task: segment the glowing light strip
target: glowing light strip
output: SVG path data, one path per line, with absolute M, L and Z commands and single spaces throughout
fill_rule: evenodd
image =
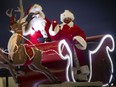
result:
M 30 60 L 32 60 L 35 56 L 36 55 L 34 49 L 30 47 L 32 51 L 33 54 L 32 57 L 28 54 L 25 46 L 24 47 L 25 53 L 29 59 Z
M 41 50 L 36 47 L 32 42 L 23 36 L 24 35 L 19 34 L 20 36 L 31 44 L 30 47 L 32 45 L 35 49 L 41 51 Z M 25 45 L 27 44 L 22 44 Z
M 66 60 L 67 59 L 68 60 L 66 70 L 66 77 L 67 81 L 70 81 L 69 76 L 69 72 L 68 72 L 70 67 L 71 71 L 71 77 L 74 82 L 76 82 L 74 78 L 73 65 L 72 57 L 72 53 L 66 41 L 65 40 L 61 40 L 58 45 L 58 51 L 60 55 L 61 59 Z M 65 46 L 66 46 L 67 50 L 69 52 L 69 56 L 68 54 L 64 56 L 62 54 L 62 45 Z
M 55 50 L 52 50 L 50 49 L 50 50 L 48 50 L 48 51 L 53 51 L 59 55 L 61 59 L 66 60 L 66 59 L 68 60 L 67 67 L 66 67 L 66 79 L 67 79 L 67 81 L 71 81 L 69 80 L 69 73 L 68 72 L 69 71 L 69 66 L 71 70 L 71 75 L 72 77 L 71 78 L 72 78 L 73 82 L 76 82 L 74 77 L 74 72 L 73 72 L 73 61 L 72 61 L 72 52 L 71 52 L 70 48 L 65 40 L 61 40 L 58 45 L 58 53 Z M 63 50 L 64 46 L 66 46 L 67 50 L 69 52 L 69 55 L 67 54 L 67 55 L 63 56 L 61 52 L 62 52 L 62 50 Z M 24 38 L 25 40 L 29 41 L 33 47 L 34 46 L 36 49 L 41 50 L 37 48 L 32 42 L 23 36 L 21 34 L 22 38 Z M 63 45 L 63 48 L 61 49 L 62 45 Z M 47 51 L 42 51 L 42 52 L 47 52 Z M 59 54 L 58 53 L 59 53 Z M 69 56 L 70 55 L 70 56 Z
M 90 67 L 90 76 L 88 81 L 90 82 L 92 77 L 92 59 L 91 55 L 96 53 L 100 48 L 106 38 L 110 38 L 112 40 L 112 44 L 113 44 L 112 48 L 109 48 L 107 45 L 106 47 L 106 51 L 111 64 L 111 73 L 110 77 L 109 82 L 102 85 L 104 86 L 108 86 L 108 83 L 112 82 L 111 81 L 113 76 L 112 73 L 114 72 L 113 67 L 113 63 L 111 58 L 109 52 L 113 52 L 115 47 L 115 43 L 113 37 L 110 35 L 108 34 L 104 36 L 100 42 L 100 43 L 97 48 L 93 51 L 90 51 L 89 49 L 89 53 Z

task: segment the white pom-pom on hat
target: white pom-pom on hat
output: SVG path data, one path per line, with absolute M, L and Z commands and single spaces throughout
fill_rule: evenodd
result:
M 60 20 L 62 23 L 64 19 L 67 18 L 67 17 L 72 19 L 73 20 L 74 20 L 74 16 L 73 13 L 68 10 L 65 10 L 60 16 Z
M 42 11 L 42 7 L 38 4 L 35 4 L 30 8 L 29 13 L 41 12 Z

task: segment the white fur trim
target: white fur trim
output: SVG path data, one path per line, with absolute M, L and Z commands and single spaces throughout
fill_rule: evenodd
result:
M 88 65 L 83 65 L 85 66 L 81 66 L 80 69 L 81 73 L 84 74 L 89 75 L 89 69 Z
M 35 4 L 30 8 L 29 13 L 33 13 L 40 12 L 40 17 L 45 18 L 45 14 L 42 12 L 42 8 L 39 4 Z
M 87 46 L 87 44 L 85 40 L 80 36 L 76 36 L 72 39 L 78 41 L 79 43 L 80 44 L 75 44 L 75 45 L 78 49 L 85 50 Z
M 40 13 L 32 16 L 32 17 L 41 18 L 45 18 L 45 15 L 41 10 Z
M 87 75 L 83 74 L 77 74 L 73 76 L 76 78 L 74 79 L 82 81 L 87 81 L 88 79 Z
M 45 14 L 42 12 L 42 8 L 39 4 L 35 4 L 30 8 L 29 13 L 33 13 L 40 12 L 39 18 L 40 17 L 45 18 Z
M 63 21 L 66 17 L 67 19 L 67 17 L 72 19 L 73 20 L 74 20 L 74 16 L 73 13 L 68 10 L 65 10 L 64 13 L 63 12 L 60 16 L 60 21 L 64 22 Z
M 42 11 L 42 7 L 38 4 L 35 4 L 30 8 L 29 13 L 33 13 Z
M 69 27 L 73 27 L 74 25 L 74 23 L 72 21 L 69 23 L 68 24 Z
M 53 27 L 52 23 L 49 29 L 49 33 L 51 36 L 55 36 L 59 31 L 59 26 L 58 23 L 54 29 L 53 31 Z

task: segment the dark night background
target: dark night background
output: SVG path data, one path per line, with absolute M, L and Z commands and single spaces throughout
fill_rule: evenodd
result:
M 47 18 L 51 19 L 49 20 L 56 19 L 60 22 L 60 15 L 65 9 L 69 9 L 70 10 L 74 13 L 75 17 L 75 24 L 76 24 L 82 28 L 85 32 L 86 36 L 91 36 L 105 34 L 111 34 L 115 39 L 116 37 L 115 33 L 116 25 L 116 1 L 114 0 L 23 0 L 23 3 L 25 10 L 26 11 L 28 7 L 36 3 L 40 4 L 43 8 L 43 10 Z M 9 23 L 9 19 L 6 15 L 5 12 L 8 8 L 12 8 L 17 9 L 17 7 L 19 4 L 19 0 L 1 0 L 0 3 L 0 46 L 6 49 L 8 40 L 11 34 L 8 30 Z M 116 52 L 114 52 L 110 54 L 112 54 L 112 59 L 115 66 L 116 64 L 115 53 Z M 116 77 L 116 74 L 113 75 Z M 116 69 L 116 65 L 115 67 L 114 69 Z M 115 71 L 116 73 L 116 70 Z

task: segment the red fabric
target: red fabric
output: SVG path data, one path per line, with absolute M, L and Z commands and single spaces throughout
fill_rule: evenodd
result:
M 49 26 L 50 28 L 51 23 L 48 18 L 45 17 L 46 23 L 45 29 L 47 33 L 48 37 L 50 37 L 49 30 Z
M 80 36 L 84 39 L 86 40 L 86 37 L 84 33 L 78 26 L 74 25 L 73 27 L 69 27 L 68 25 L 64 25 L 62 29 L 62 30 L 59 31 L 56 36 L 50 36 L 55 39 L 53 40 L 56 40 L 61 39 L 59 40 L 64 39 L 65 39 L 71 43 L 73 42 L 73 37 L 76 36 Z
M 30 39 L 29 39 L 33 44 L 37 44 L 42 42 L 38 42 L 38 40 L 36 39 L 41 38 L 43 37 L 40 31 L 38 31 L 36 32 L 32 35 L 28 35 Z M 47 18 L 45 18 L 46 22 L 46 24 L 45 29 L 48 36 L 49 37 L 50 37 L 49 32 L 49 28 L 51 23 L 50 22 Z M 30 44 L 32 44 L 28 42 L 28 41 L 25 43 Z
M 68 25 L 64 25 L 62 29 L 62 30 L 59 31 L 55 36 L 51 36 L 51 39 L 56 40 L 58 40 L 65 39 L 68 43 L 72 51 L 72 54 L 74 50 L 73 49 L 73 45 L 75 49 L 77 54 L 80 65 L 81 66 L 86 65 L 86 61 L 85 57 L 83 53 L 84 52 L 80 50 L 73 44 L 75 44 L 73 40 L 74 37 L 76 36 L 80 36 L 84 39 L 86 40 L 86 37 L 83 31 L 76 25 L 72 26 L 74 27 L 69 27 Z
M 29 10 L 30 10 L 32 6 L 29 6 L 27 10 L 26 14 L 29 14 Z
M 14 16 L 11 16 L 10 19 L 10 26 L 14 24 L 15 22 L 16 24 Z

